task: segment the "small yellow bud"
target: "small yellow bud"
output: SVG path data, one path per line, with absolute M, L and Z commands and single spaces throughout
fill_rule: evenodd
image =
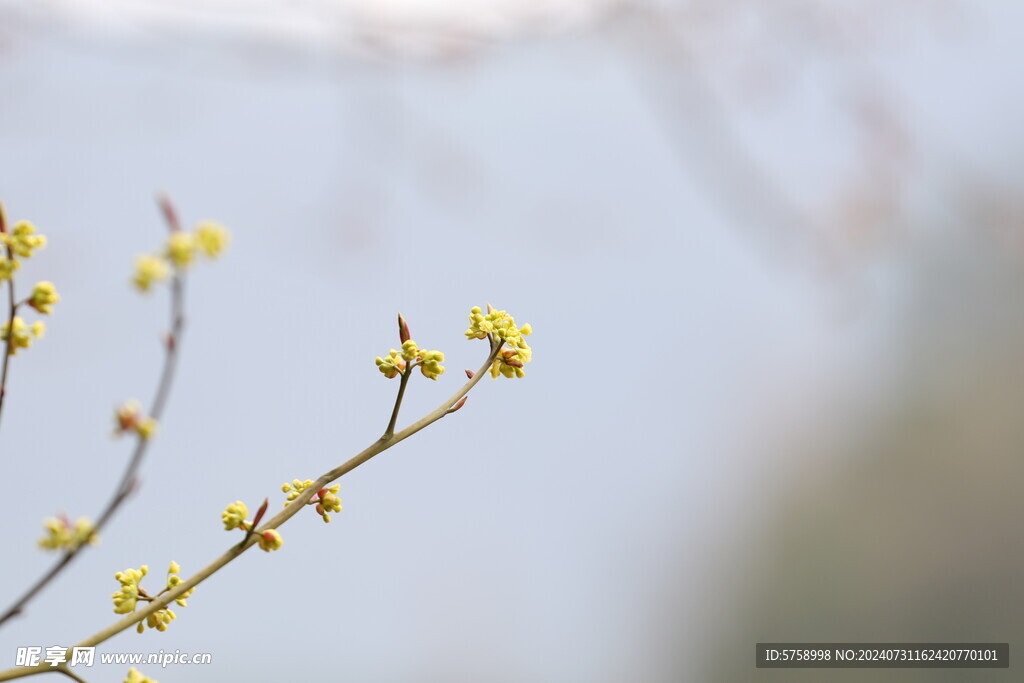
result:
M 148 416 L 141 419 L 136 426 L 136 433 L 143 439 L 149 439 L 156 433 L 158 426 L 157 421 L 153 418 Z
M 217 258 L 226 248 L 230 241 L 230 234 L 227 229 L 220 224 L 214 221 L 202 221 L 195 227 L 195 242 L 199 250 L 209 258 Z
M 166 280 L 170 275 L 170 267 L 167 261 L 163 258 L 157 256 L 147 255 L 136 257 L 136 266 L 133 281 L 137 288 L 142 291 L 148 291 L 154 283 Z
M 191 263 L 197 248 L 195 237 L 191 234 L 185 232 L 177 231 L 170 234 L 165 250 L 165 256 L 177 269 L 186 269 Z
M 171 561 L 168 571 L 169 574 L 177 574 L 181 572 L 180 565 L 175 561 Z
M 258 543 L 260 548 L 267 552 L 274 551 L 281 548 L 283 544 L 283 540 L 280 534 L 275 529 L 265 531 L 259 535 Z

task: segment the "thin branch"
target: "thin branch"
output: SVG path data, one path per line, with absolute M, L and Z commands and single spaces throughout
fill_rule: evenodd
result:
M 386 430 L 381 440 L 388 440 L 392 438 L 408 381 L 412 373 L 413 364 L 410 361 L 402 372 L 396 400 L 390 420 Z
M 179 348 L 184 326 L 184 274 L 176 270 L 171 283 L 171 328 L 165 340 L 165 354 L 163 366 L 153 401 L 147 414 L 159 423 L 163 413 L 176 369 Z M 97 535 L 101 531 L 132 492 L 135 486 L 137 473 L 145 457 L 152 439 L 143 438 L 138 436 L 135 448 L 123 474 L 110 499 L 99 516 L 93 528 L 93 533 Z M 63 571 L 88 544 L 84 543 L 65 552 L 52 567 L 24 592 L 0 617 L 0 626 L 23 611 L 26 605 Z
M 11 350 L 13 326 L 13 322 L 16 315 L 18 305 L 15 301 L 14 279 L 13 276 L 8 279 L 8 291 L 9 297 L 7 323 L 8 334 L 3 349 L 2 369 L 0 369 L 0 418 L 2 415 L 4 400 L 7 392 L 6 387 Z M 7 255 L 8 259 L 13 258 L 10 248 L 6 247 Z M 0 218 L 0 225 L 3 221 L 2 216 Z M 0 214 L 2 214 L 2 207 L 0 207 Z
M 379 439 L 349 460 L 324 474 L 280 512 L 264 524 L 242 544 L 235 544 L 214 561 L 189 578 L 149 603 L 142 609 L 130 614 L 106 628 L 78 643 L 73 647 L 93 647 L 146 619 L 149 615 L 167 606 L 187 591 L 197 586 L 243 553 L 258 542 L 257 536 L 267 530 L 278 528 L 302 510 L 315 493 L 374 457 L 444 417 L 450 409 L 476 385 L 496 358 L 502 344 L 492 342 L 490 354 L 480 370 L 451 397 L 421 419 L 395 434 L 389 440 Z M 47 664 L 43 663 L 35 667 L 21 667 L 0 671 L 0 681 L 6 681 L 44 672 L 50 669 Z

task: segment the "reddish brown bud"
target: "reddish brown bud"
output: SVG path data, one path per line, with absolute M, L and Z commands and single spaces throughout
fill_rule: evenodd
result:
M 7 234 L 6 217 L 5 211 L 2 202 L 0 202 L 0 233 Z
M 488 313 L 493 313 L 495 310 L 490 303 L 488 303 L 486 304 Z
M 404 344 L 404 342 L 408 341 L 411 337 L 411 335 L 407 324 L 404 318 L 400 312 L 398 315 L 398 321 L 400 337 L 400 343 Z
M 452 408 L 447 411 L 447 413 L 453 413 L 459 410 L 466 402 L 469 396 L 465 396 L 459 400 Z
M 162 194 L 157 197 L 158 205 L 171 232 L 179 231 L 181 228 L 177 212 L 169 197 Z
M 471 370 L 467 369 L 465 371 L 467 378 L 471 379 L 475 376 L 475 372 Z
M 269 499 L 266 497 L 264 501 L 258 510 L 253 520 L 252 524 L 252 528 L 256 528 L 258 526 L 268 507 Z
M 506 361 L 505 361 L 508 366 L 518 368 L 522 368 L 524 364 L 520 361 L 516 360 L 508 360 Z

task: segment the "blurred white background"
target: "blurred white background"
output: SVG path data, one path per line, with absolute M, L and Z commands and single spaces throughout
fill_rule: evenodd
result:
M 188 286 L 188 327 L 169 409 L 143 472 L 143 486 L 91 550 L 0 634 L 0 669 L 13 665 L 17 646 L 71 644 L 113 622 L 114 571 L 177 560 L 188 575 L 235 542 L 218 520 L 227 502 L 281 499 L 280 482 L 316 477 L 380 437 L 396 390 L 372 365 L 395 342 L 394 313 L 404 312 L 420 345 L 446 351 L 449 371 L 438 384 L 413 381 L 400 423 L 409 423 L 448 397 L 486 350 L 462 337 L 468 308 L 489 301 L 535 327 L 527 379 L 480 383 L 465 408 L 342 479 L 343 510 L 328 527 L 306 514 L 286 525 L 281 553 L 251 553 L 199 587 L 166 633 L 122 634 L 99 650 L 212 652 L 212 666 L 140 669 L 159 680 L 544 681 L 821 680 L 752 668 L 756 640 L 1020 640 L 1019 483 L 1024 206 L 1020 202 L 1021 6 L 1008 2 L 619 2 L 146 2 L 0 2 L 0 195 L 12 220 L 31 218 L 51 242 L 18 276 L 55 281 L 63 297 L 44 340 L 14 360 L 0 441 L 4 495 L 2 593 L 13 597 L 53 561 L 34 548 L 46 515 L 96 515 L 125 464 L 130 445 L 110 439 L 112 407 L 125 398 L 151 396 L 167 314 L 166 291 L 142 297 L 128 285 L 134 255 L 154 249 L 165 233 L 152 197 L 168 191 L 187 223 L 214 217 L 232 228 L 235 242 L 222 263 L 197 269 Z M 88 680 L 122 680 L 124 667 L 97 668 Z M 961 680 L 927 671 L 897 680 Z

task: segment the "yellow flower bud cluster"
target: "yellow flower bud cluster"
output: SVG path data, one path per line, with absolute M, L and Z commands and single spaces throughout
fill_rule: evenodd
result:
M 446 371 L 441 364 L 445 357 L 442 352 L 425 350 L 419 348 L 414 340 L 408 339 L 403 342 L 401 350 L 391 349 L 387 358 L 376 357 L 375 362 L 381 372 L 389 379 L 404 373 L 408 364 L 412 363 L 412 368 L 419 367 L 423 375 L 429 379 L 435 380 Z
M 176 587 L 183 581 L 179 574 L 181 570 L 180 566 L 176 561 L 171 561 L 167 574 L 166 589 L 170 590 Z M 180 607 L 187 607 L 187 598 L 195 591 L 194 585 L 174 600 Z
M 139 622 L 136 628 L 137 633 L 143 633 L 146 627 L 155 629 L 161 632 L 166 631 L 170 622 L 176 618 L 176 613 L 171 609 L 164 607 L 148 615 L 144 622 Z
M 123 683 L 159 683 L 155 679 L 149 678 L 145 676 L 134 667 L 129 670 L 127 678 L 125 679 Z
M 282 492 L 287 494 L 284 506 L 286 507 L 293 501 L 307 488 L 313 485 L 314 481 L 310 480 L 301 481 L 295 478 L 291 483 L 284 483 L 281 487 Z
M 14 356 L 19 348 L 29 348 L 32 344 L 34 339 L 42 338 L 45 333 L 45 323 L 37 321 L 29 325 L 19 316 L 15 316 L 13 320 L 0 326 L 0 341 L 8 342 L 9 354 Z
M 141 593 L 139 582 L 148 572 L 148 565 L 142 565 L 138 570 L 131 568 L 115 573 L 115 579 L 120 582 L 121 588 L 111 596 L 114 602 L 114 612 L 120 614 L 127 614 L 134 611 Z
M 230 241 L 230 234 L 226 228 L 214 221 L 200 221 L 192 232 L 177 230 L 171 232 L 160 254 L 140 255 L 136 260 L 133 282 L 140 291 L 148 291 L 154 284 L 168 279 L 174 270 L 183 271 L 192 265 L 197 254 L 213 259 L 219 257 L 227 247 Z
M 153 600 L 140 585 L 142 578 L 148 574 L 148 565 L 142 565 L 138 570 L 130 568 L 122 572 L 115 573 L 115 578 L 121 583 L 121 588 L 112 595 L 115 613 L 122 614 L 128 614 L 135 611 L 139 599 L 148 602 Z M 140 621 L 135 629 L 141 634 L 148 627 L 161 631 L 165 631 L 169 623 L 176 618 L 176 614 L 168 608 L 164 607 L 147 616 L 145 621 Z M 179 585 L 183 581 L 179 575 L 180 567 L 177 562 L 172 561 L 168 570 L 165 591 L 170 590 Z M 179 606 L 187 606 L 186 598 L 190 596 L 194 591 L 193 587 L 174 600 Z
M 0 281 L 11 279 L 15 271 L 19 269 L 21 264 L 17 257 L 28 258 L 32 256 L 34 251 L 45 246 L 47 241 L 45 236 L 36 233 L 35 225 L 27 221 L 20 221 L 13 226 L 10 233 L 0 231 L 0 243 L 4 248 L 0 250 Z M 6 222 L 2 206 L 0 206 L 0 226 L 5 226 Z
M 228 505 L 222 513 L 222 519 L 226 530 L 231 530 L 238 528 L 245 530 L 249 530 L 249 524 L 246 520 L 248 513 L 247 506 L 241 501 L 237 501 Z
M 98 544 L 100 538 L 94 532 L 94 526 L 88 518 L 82 517 L 78 518 L 73 525 L 65 515 L 58 518 L 48 518 L 44 520 L 44 527 L 47 533 L 37 542 L 41 548 L 49 550 L 62 550 L 71 551 L 86 543 L 94 545 Z
M 342 504 L 338 494 L 340 490 L 340 484 L 335 484 L 328 487 L 322 488 L 305 504 L 310 505 L 315 505 L 315 510 L 322 518 L 325 523 L 329 523 L 331 518 L 329 513 L 342 511 Z M 313 486 L 314 482 L 310 480 L 303 481 L 296 479 L 289 483 L 283 484 L 281 488 L 287 495 L 285 507 L 292 503 L 305 490 Z
M 6 216 L 0 203 L 0 281 L 11 280 L 21 265 L 19 258 L 31 258 L 36 250 L 45 246 L 47 242 L 46 237 L 37 233 L 35 226 L 27 221 L 19 221 L 8 233 Z M 15 355 L 19 349 L 29 348 L 35 339 L 42 338 L 45 332 L 45 324 L 40 321 L 29 324 L 21 317 L 15 316 L 0 327 L 0 341 L 5 341 L 8 355 Z M 14 308 L 27 304 L 43 314 L 51 314 L 53 305 L 61 299 L 52 282 L 43 281 L 36 284 L 31 296 L 18 304 Z
M 215 221 L 205 220 L 198 223 L 195 229 L 195 240 L 197 248 L 206 256 L 210 258 L 217 258 L 227 247 L 230 241 L 230 234 L 226 228 Z
M 31 297 L 27 300 L 27 304 L 42 314 L 51 314 L 53 305 L 61 300 L 53 283 L 48 281 L 41 281 L 36 284 L 33 290 Z
M 342 504 L 338 495 L 340 488 L 340 484 L 335 484 L 331 486 L 320 490 L 317 495 L 310 501 L 316 505 L 315 510 L 322 518 L 325 523 L 331 522 L 330 512 L 340 512 L 342 509 Z
M 532 360 L 532 350 L 524 338 L 532 333 L 532 326 L 528 324 L 517 326 L 513 317 L 503 310 L 495 310 L 489 305 L 485 315 L 480 307 L 472 307 L 469 317 L 470 325 L 465 334 L 468 339 L 489 339 L 506 347 L 501 350 L 490 368 L 492 379 L 502 375 L 509 378 L 525 376 L 524 366 Z
M 36 227 L 28 221 L 20 221 L 14 225 L 10 234 L 4 234 L 0 238 L 12 254 L 24 258 L 32 257 L 35 250 L 46 246 L 47 240 L 45 236 L 36 233 Z
M 134 432 L 142 439 L 149 439 L 154 435 L 158 427 L 157 421 L 153 417 L 142 415 L 141 410 L 141 404 L 133 399 L 126 402 L 116 409 L 115 416 L 115 437 L 130 432 Z

